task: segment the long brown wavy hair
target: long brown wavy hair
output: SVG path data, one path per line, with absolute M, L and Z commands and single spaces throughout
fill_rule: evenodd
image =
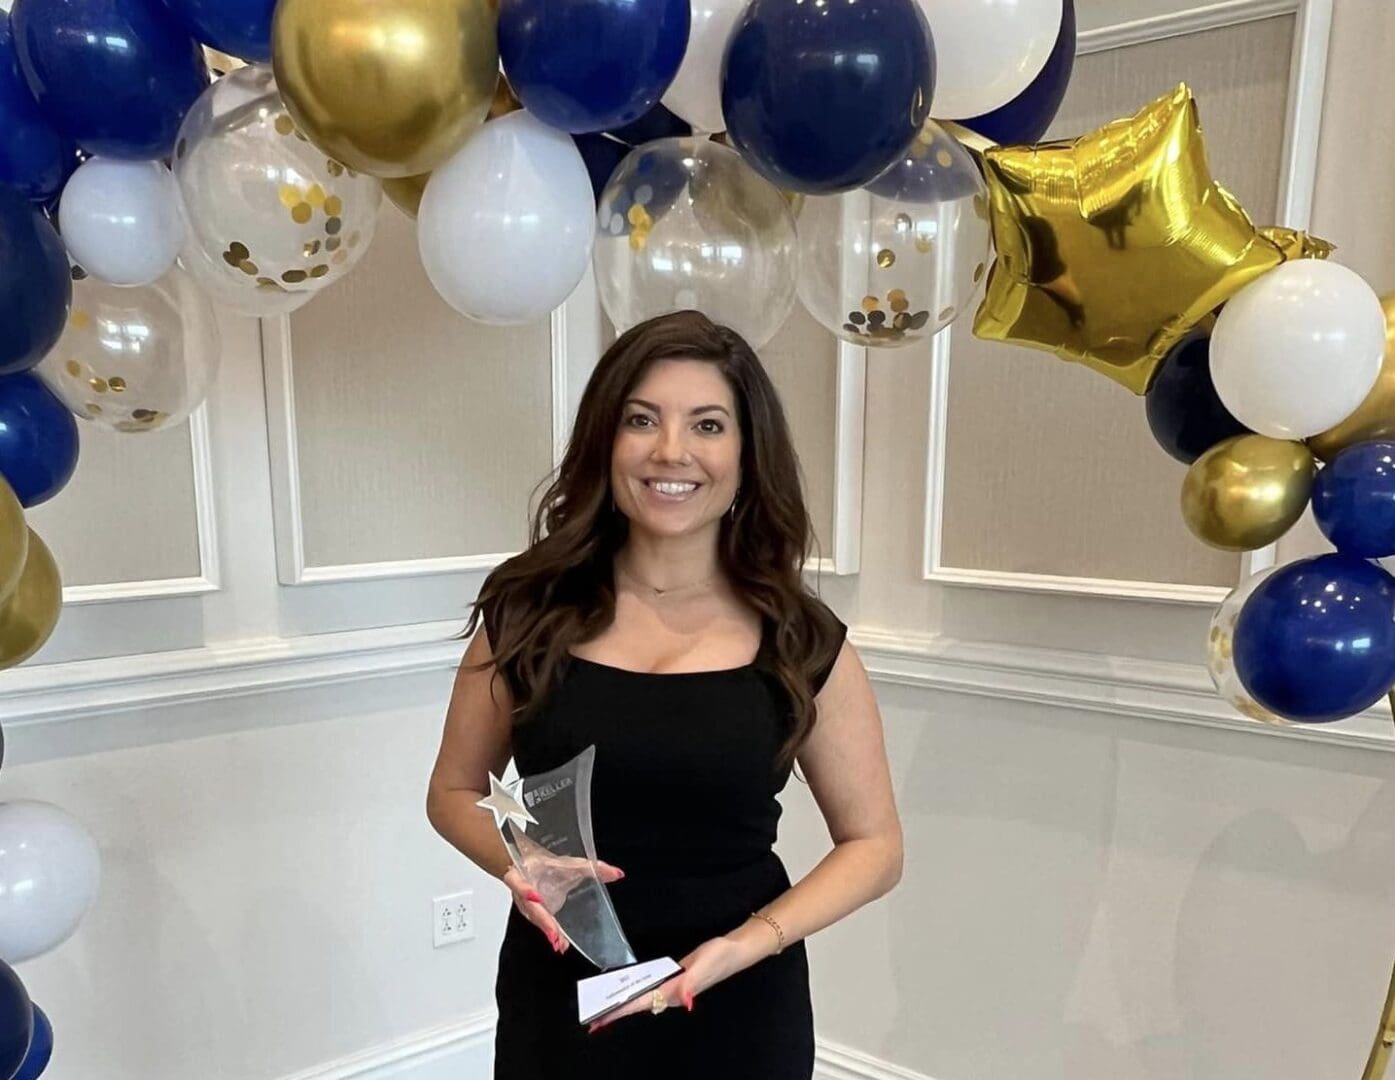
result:
M 732 586 L 761 615 L 763 632 L 762 666 L 774 673 L 792 705 L 777 768 L 790 764 L 817 720 L 811 678 L 832 665 L 842 639 L 833 611 L 805 588 L 800 572 L 816 542 L 803 498 L 800 468 L 777 391 L 748 343 L 736 332 L 688 309 L 655 318 L 629 329 L 605 351 L 587 382 L 567 450 L 531 519 L 528 548 L 493 569 L 481 587 L 462 638 L 470 636 L 484 614 L 494 658 L 471 669 L 494 667 L 514 695 L 514 723 L 524 722 L 545 699 L 574 646 L 596 638 L 614 620 L 613 558 L 628 536 L 629 518 L 614 508 L 610 479 L 613 447 L 625 402 L 652 363 L 662 359 L 697 359 L 715 364 L 733 389 L 742 436 L 741 485 L 734 513 L 722 514 L 718 546 L 720 564 Z

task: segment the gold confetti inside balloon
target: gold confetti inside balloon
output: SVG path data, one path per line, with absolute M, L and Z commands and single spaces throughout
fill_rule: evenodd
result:
M 57 623 L 62 605 L 62 586 L 60 573 L 52 554 L 36 532 L 29 528 L 27 559 L 19 581 L 12 593 L 0 606 L 0 669 L 16 666 L 35 654 L 51 635 Z
M 1220 697 L 1245 716 L 1263 722 L 1278 725 L 1285 725 L 1290 722 L 1266 709 L 1256 701 L 1243 686 L 1236 671 L 1233 658 L 1233 641 L 1236 624 L 1245 601 L 1275 568 L 1271 567 L 1253 574 L 1228 594 L 1214 613 L 1209 626 L 1207 645 L 1207 669 Z
M 1167 352 L 1193 325 L 1246 284 L 1284 260 L 1285 253 L 1275 241 L 1259 232 L 1238 202 L 1210 177 L 1195 101 L 1184 83 L 1127 119 L 1112 122 L 1072 141 L 1043 143 L 1033 147 L 992 147 L 983 152 L 997 256 L 973 328 L 978 336 L 1042 349 L 1087 365 L 1142 395 Z
M 738 331 L 756 348 L 769 341 L 786 321 L 794 303 L 798 253 L 793 216 L 781 192 L 749 167 L 737 152 L 720 143 L 698 136 L 649 141 L 627 155 L 612 175 L 600 199 L 593 261 L 600 300 L 613 325 L 620 331 L 656 315 L 691 307 Z
M 345 275 L 362 256 L 373 236 L 382 189 L 380 182 L 328 157 L 304 136 L 286 111 L 269 67 L 250 64 L 223 77 L 203 93 L 183 121 L 172 161 L 189 220 L 189 237 L 179 262 L 214 299 L 245 313 L 264 317 L 290 312 Z
M 292 116 L 315 144 L 344 164 L 383 178 L 413 176 L 431 171 L 462 145 L 488 114 L 499 80 L 496 10 L 485 0 L 279 0 L 273 17 L 272 47 L 274 70 Z
M 221 346 L 213 305 L 186 272 L 176 267 L 155 283 L 139 288 L 115 287 L 91 278 L 74 282 L 71 312 L 62 337 L 37 368 L 38 375 L 78 417 L 120 433 L 150 432 L 183 422 L 205 399 L 219 371 Z
M 863 189 L 837 196 L 806 195 L 796 220 L 801 255 L 798 294 L 807 311 L 832 333 L 854 344 L 876 347 L 900 347 L 927 340 L 970 307 L 981 290 L 991 249 L 985 185 L 969 153 L 938 124 L 927 120 L 903 160 Z
M 22 506 L 8 483 L 0 475 L 0 605 L 15 591 L 26 563 L 28 548 L 28 530 Z
M 1308 446 L 1322 461 L 1329 462 L 1342 449 L 1359 442 L 1395 438 L 1395 292 L 1381 298 L 1386 328 L 1385 349 L 1381 368 L 1374 386 L 1357 410 L 1335 426 L 1306 440 Z
M 1279 440 L 1256 434 L 1246 434 L 1225 439 L 1204 453 L 1190 466 L 1183 483 L 1181 501 L 1183 517 L 1191 532 L 1208 545 L 1228 551 L 1253 551 L 1276 541 L 1296 522 L 1308 505 L 1316 466 L 1311 452 L 1300 442 Z

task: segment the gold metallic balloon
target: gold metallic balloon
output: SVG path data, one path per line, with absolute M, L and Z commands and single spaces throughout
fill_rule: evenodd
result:
M 15 666 L 32 656 L 48 639 L 57 623 L 62 603 L 62 584 L 58 568 L 48 548 L 31 528 L 28 534 L 28 557 L 19 582 L 13 593 L 0 607 L 0 669 Z
M 20 580 L 28 555 L 28 531 L 22 506 L 11 488 L 4 478 L 0 476 L 0 605 L 14 592 Z
M 423 192 L 431 174 L 427 173 L 410 177 L 387 179 L 382 182 L 383 190 L 391 202 L 406 215 L 416 219 Z
M 1363 441 L 1395 439 L 1395 292 L 1381 298 L 1386 322 L 1386 343 L 1382 366 L 1374 386 L 1357 410 L 1337 425 L 1306 440 L 1308 448 L 1326 463 L 1347 446 Z
M 1205 452 L 1190 467 L 1182 485 L 1181 504 L 1183 517 L 1190 530 L 1206 544 L 1228 551 L 1252 551 L 1276 541 L 1297 521 L 1308 504 L 1315 470 L 1314 457 L 1302 443 L 1246 434 L 1226 439 Z
M 1142 395 L 1169 350 L 1196 323 L 1250 281 L 1284 261 L 1284 250 L 1257 230 L 1239 203 L 1210 177 L 1195 101 L 1184 83 L 1132 116 L 1072 140 L 983 150 L 994 242 L 998 253 L 973 327 L 976 336 L 1039 348 L 1085 364 Z
M 272 43 L 275 78 L 292 117 L 309 138 L 326 153 L 354 169 L 383 178 L 406 177 L 428 173 L 454 151 L 487 116 L 499 79 L 496 12 L 487 0 L 279 0 L 273 19 Z
M 1326 259 L 1336 249 L 1336 245 L 1326 240 L 1301 231 L 1281 226 L 1263 226 L 1258 230 L 1262 235 L 1276 244 L 1282 251 L 1286 260 L 1305 258 Z

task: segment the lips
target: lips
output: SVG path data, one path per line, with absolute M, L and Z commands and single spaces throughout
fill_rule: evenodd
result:
M 677 494 L 665 493 L 654 486 L 655 481 L 645 480 L 644 485 L 651 498 L 657 501 L 674 503 L 685 501 L 693 497 L 702 484 L 691 481 L 658 481 L 665 483 L 688 483 L 697 485 L 688 490 Z

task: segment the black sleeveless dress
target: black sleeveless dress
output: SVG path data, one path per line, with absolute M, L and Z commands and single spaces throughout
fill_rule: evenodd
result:
M 786 696 L 773 672 L 764 667 L 765 641 L 758 659 L 742 667 L 689 673 L 641 673 L 571 657 L 560 682 L 535 717 L 514 730 L 514 757 L 521 776 L 559 767 L 593 743 L 597 748 L 592 786 L 594 832 L 598 857 L 626 873 L 607 888 L 637 959 L 681 958 L 704 941 L 732 930 L 792 884 L 773 848 L 781 809 L 776 797 L 791 776 L 789 766 L 776 773 L 773 766 L 785 736 Z M 495 1046 L 494 1080 L 655 1080 L 811 1080 L 814 1063 L 814 1037 L 806 951 L 802 940 L 700 993 L 690 1013 L 680 1004 L 662 1013 L 626 1016 L 590 1035 L 577 1018 L 576 982 L 598 972 L 574 947 L 557 955 L 541 932 L 511 906 L 495 986 L 498 1015 Z M 832 664 L 814 679 L 815 693 L 827 678 Z

